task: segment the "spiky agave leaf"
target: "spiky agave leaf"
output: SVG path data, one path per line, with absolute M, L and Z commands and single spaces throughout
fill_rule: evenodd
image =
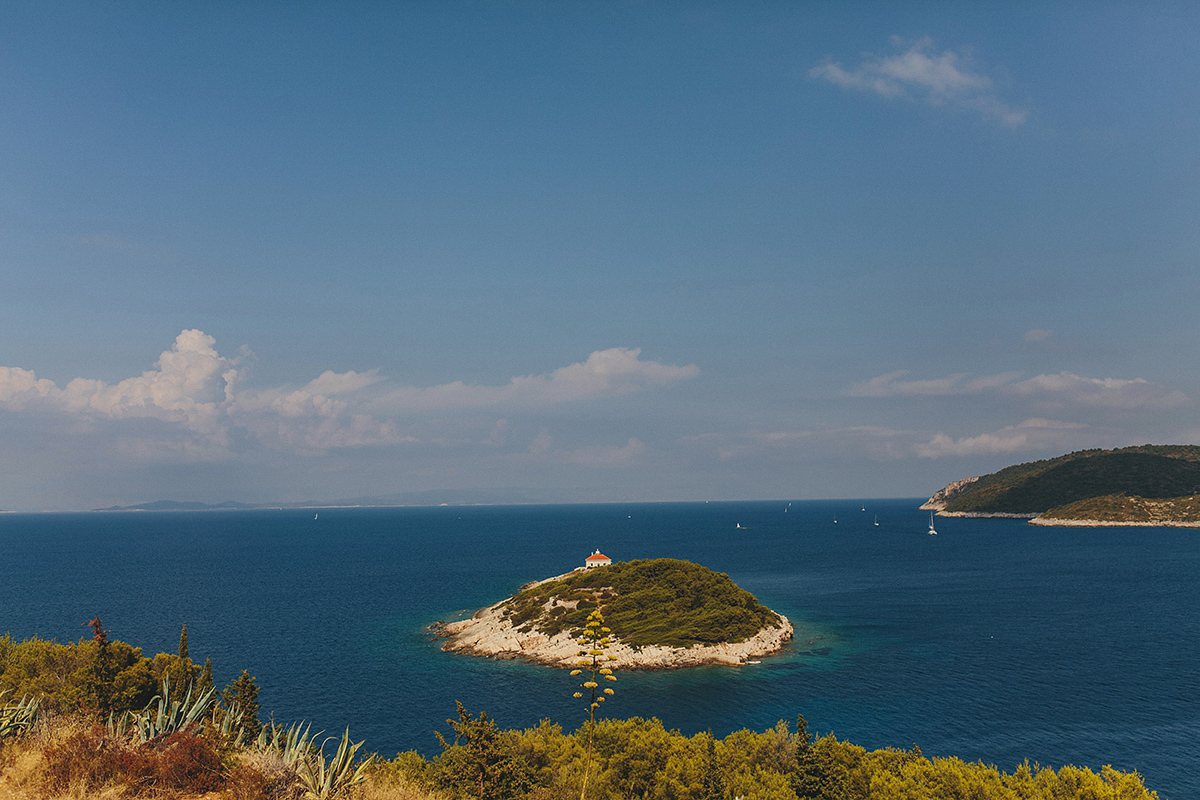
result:
M 269 753 L 279 758 L 284 764 L 293 769 L 299 770 L 300 764 L 308 760 L 315 748 L 314 741 L 322 732 L 311 734 L 311 724 L 306 726 L 303 722 L 293 724 L 286 729 L 277 725 L 264 726 L 255 743 L 255 748 L 260 752 Z
M 314 752 L 311 757 L 302 762 L 298 771 L 305 788 L 305 797 L 314 800 L 326 800 L 344 792 L 365 780 L 365 771 L 374 759 L 374 755 L 370 756 L 355 767 L 354 758 L 366 740 L 355 743 L 350 743 L 348 727 L 344 732 L 334 756 L 327 763 L 324 754 L 324 746 Z M 331 736 L 325 743 L 333 741 Z
M 172 699 L 172 690 L 169 677 L 164 676 L 160 694 L 153 698 L 147 706 L 132 719 L 132 726 L 139 738 L 143 742 L 181 730 L 188 728 L 196 724 L 215 702 L 216 689 L 208 689 L 193 697 L 194 685 L 190 686 L 182 700 Z
M 25 696 L 14 706 L 0 706 L 0 740 L 26 732 L 33 727 L 39 717 L 40 703 L 40 698 Z M 6 695 L 8 691 L 0 692 L 0 700 Z

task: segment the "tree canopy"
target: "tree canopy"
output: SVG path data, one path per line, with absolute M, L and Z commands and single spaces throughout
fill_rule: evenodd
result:
M 780 624 L 778 615 L 758 602 L 754 595 L 737 586 L 727 575 L 684 560 L 663 558 L 634 560 L 577 572 L 563 578 L 533 586 L 508 600 L 504 610 L 509 620 L 523 630 L 539 630 L 550 635 L 584 626 L 591 611 L 599 608 L 616 641 L 632 646 L 664 645 L 678 647 L 747 640 L 763 629 Z

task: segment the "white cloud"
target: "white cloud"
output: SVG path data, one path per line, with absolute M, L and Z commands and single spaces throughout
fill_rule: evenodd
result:
M 940 378 L 910 381 L 899 380 L 910 372 L 906 369 L 881 375 L 851 387 L 846 394 L 853 397 L 932 396 L 941 396 L 978 394 L 1004 386 L 1019 377 L 1019 373 L 1007 372 L 970 379 L 967 373 L 958 373 Z
M 995 95 L 993 79 L 971 68 L 969 53 L 946 50 L 940 53 L 933 52 L 932 39 L 925 38 L 909 43 L 898 37 L 892 37 L 892 44 L 899 48 L 907 46 L 903 51 L 887 56 L 866 54 L 858 66 L 849 70 L 831 59 L 811 69 L 810 76 L 826 80 L 842 88 L 871 92 L 886 97 L 901 97 L 924 100 L 931 105 L 965 108 L 1009 127 L 1017 127 L 1025 122 L 1029 111 L 1014 107 Z
M 599 397 L 616 396 L 695 377 L 700 373 L 695 365 L 673 366 L 640 359 L 639 348 L 613 348 L 594 352 L 584 361 L 541 374 L 514 377 L 506 385 L 494 386 L 471 385 L 460 381 L 427 388 L 401 387 L 389 390 L 371 402 L 370 408 L 381 413 L 398 414 L 426 411 L 434 409 L 505 407 L 533 408 L 585 400 Z
M 853 397 L 880 397 L 945 396 L 990 394 L 1030 400 L 1045 408 L 1094 407 L 1130 409 L 1164 410 L 1191 405 L 1191 400 L 1180 391 L 1143 379 L 1088 378 L 1067 372 L 1039 375 L 1019 382 L 1019 373 L 1001 373 L 973 378 L 962 372 L 940 378 L 921 380 L 901 380 L 909 371 L 902 370 L 881 375 L 851 387 L 846 393 Z
M 841 458 L 850 453 L 878 461 L 898 459 L 908 455 L 905 442 L 915 437 L 912 433 L 879 426 L 851 426 L 819 430 L 785 430 L 759 431 L 738 435 L 705 434 L 686 438 L 684 443 L 714 448 L 715 455 L 722 461 L 745 458 L 755 458 L 769 453 L 782 454 L 786 457 L 798 454 L 817 454 Z
M 1021 451 L 1041 450 L 1056 446 L 1069 439 L 1063 432 L 1085 429 L 1084 425 L 1037 418 L 1031 418 L 1015 426 L 1008 426 L 998 431 L 970 437 L 954 438 L 943 433 L 937 433 L 929 441 L 915 445 L 914 451 L 916 455 L 925 458 L 1015 453 Z
M 232 358 L 219 355 L 214 338 L 198 330 L 184 330 L 150 370 L 114 384 L 78 377 L 61 387 L 21 367 L 0 367 L 0 411 L 92 424 L 121 423 L 119 433 L 113 428 L 113 448 L 147 461 L 156 452 L 163 458 L 211 459 L 228 457 L 238 443 L 254 442 L 286 452 L 309 453 L 334 449 L 414 443 L 418 439 L 403 429 L 402 416 L 423 413 L 501 407 L 532 410 L 590 399 L 617 396 L 694 377 L 700 371 L 694 365 L 678 367 L 642 359 L 637 348 L 616 348 L 593 352 L 586 360 L 545 373 L 515 377 L 501 386 L 480 386 L 457 382 L 428 388 L 412 387 L 388 388 L 377 370 L 336 372 L 329 369 L 300 388 L 243 389 L 247 352 Z M 632 438 L 625 446 L 586 448 L 558 455 L 565 463 L 617 465 L 634 461 L 645 446 Z M 504 442 L 506 421 L 496 422 L 487 441 L 492 445 Z
M 1043 374 L 1006 387 L 1006 391 L 1014 395 L 1034 397 L 1058 406 L 1091 406 L 1122 409 L 1138 409 L 1163 410 L 1191 405 L 1190 399 L 1180 391 L 1142 379 L 1089 378 L 1065 372 L 1054 374 Z
M 33 371 L 10 367 L 0 367 L 0 406 L 15 411 L 22 411 L 43 401 L 58 393 L 58 388 L 52 381 L 45 379 L 38 379 Z
M 852 454 L 874 461 L 890 461 L 903 459 L 1013 453 L 1023 451 L 1067 450 L 1092 444 L 1094 432 L 1084 424 L 1041 418 L 1029 418 L 1019 424 L 984 434 L 955 438 L 943 432 L 895 429 L 881 426 L 856 426 L 818 430 L 756 432 L 740 435 L 711 435 L 690 437 L 687 443 L 712 449 L 720 460 L 772 457 L 834 457 L 840 459 Z
M 304 387 L 303 391 L 313 395 L 334 396 L 352 393 L 384 380 L 378 374 L 378 370 L 373 369 L 363 373 L 349 371 L 345 373 L 338 373 L 328 370 L 323 373 Z
M 216 340 L 197 330 L 186 330 L 180 333 L 171 349 L 161 354 L 153 369 L 111 385 L 99 380 L 76 378 L 60 389 L 53 381 L 36 378 L 33 372 L 17 368 L 0 368 L 0 409 L 17 412 L 29 411 L 108 420 L 153 419 L 175 424 L 193 433 L 197 439 L 186 450 L 204 452 L 213 447 L 222 448 L 227 442 L 225 407 L 242 375 L 240 367 L 244 357 L 224 358 L 213 349 Z

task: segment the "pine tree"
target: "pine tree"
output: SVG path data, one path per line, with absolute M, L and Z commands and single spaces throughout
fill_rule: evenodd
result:
M 813 736 L 808 732 L 807 723 L 803 715 L 798 715 L 796 739 L 797 747 L 795 768 L 791 776 L 792 787 L 798 797 L 807 800 L 841 800 L 845 795 L 842 776 L 837 774 L 828 750 L 821 742 L 814 741 Z
M 180 658 L 185 660 L 189 659 L 187 625 L 183 624 L 179 642 L 179 649 L 178 654 Z
M 716 755 L 715 739 L 710 729 L 706 736 L 706 749 L 703 780 L 704 800 L 722 800 L 725 796 L 725 782 Z
M 258 717 L 259 705 L 257 698 L 259 688 L 256 684 L 254 678 L 244 669 L 238 678 L 229 684 L 222 692 L 223 703 L 229 712 L 235 714 L 241 713 L 241 726 L 245 732 L 246 740 L 252 740 L 257 736 L 262 727 Z
M 198 696 L 214 688 L 214 682 L 211 663 L 211 659 L 206 658 L 204 666 L 200 674 L 197 684 L 197 692 Z
M 446 720 L 456 734 L 452 744 L 439 732 L 434 732 L 445 751 L 438 757 L 442 783 L 456 791 L 459 796 L 473 797 L 482 800 L 504 800 L 524 795 L 530 788 L 532 781 L 527 763 L 516 752 L 511 735 L 499 729 L 484 711 L 475 719 L 461 702 L 456 701 L 458 720 Z

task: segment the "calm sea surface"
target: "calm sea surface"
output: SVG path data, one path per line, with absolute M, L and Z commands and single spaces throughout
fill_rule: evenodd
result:
M 1005 520 L 938 520 L 939 536 L 926 536 L 928 517 L 910 500 L 782 502 L 319 510 L 238 512 L 0 515 L 0 632 L 70 641 L 85 635 L 84 622 L 99 614 L 114 636 L 153 652 L 176 650 L 181 625 L 187 623 L 192 658 L 211 658 L 220 685 L 247 668 L 261 686 L 260 703 L 282 723 L 302 719 L 333 733 L 345 726 L 385 756 L 409 748 L 431 755 L 457 699 L 508 727 L 528 727 L 547 717 L 573 730 L 582 717 L 566 673 L 532 665 L 441 653 L 426 627 L 504 598 L 527 581 L 565 572 L 597 548 L 615 559 L 681 557 L 723 572 L 799 626 L 793 651 L 754 666 L 622 674 L 608 713 L 656 717 L 687 734 L 709 729 L 719 736 L 744 727 L 760 730 L 802 712 L 812 729 L 871 747 L 919 745 L 926 755 L 954 755 L 1011 769 L 1023 760 L 1136 770 L 1166 799 L 1200 798 L 1200 532 L 1174 529 L 1052 529 Z

